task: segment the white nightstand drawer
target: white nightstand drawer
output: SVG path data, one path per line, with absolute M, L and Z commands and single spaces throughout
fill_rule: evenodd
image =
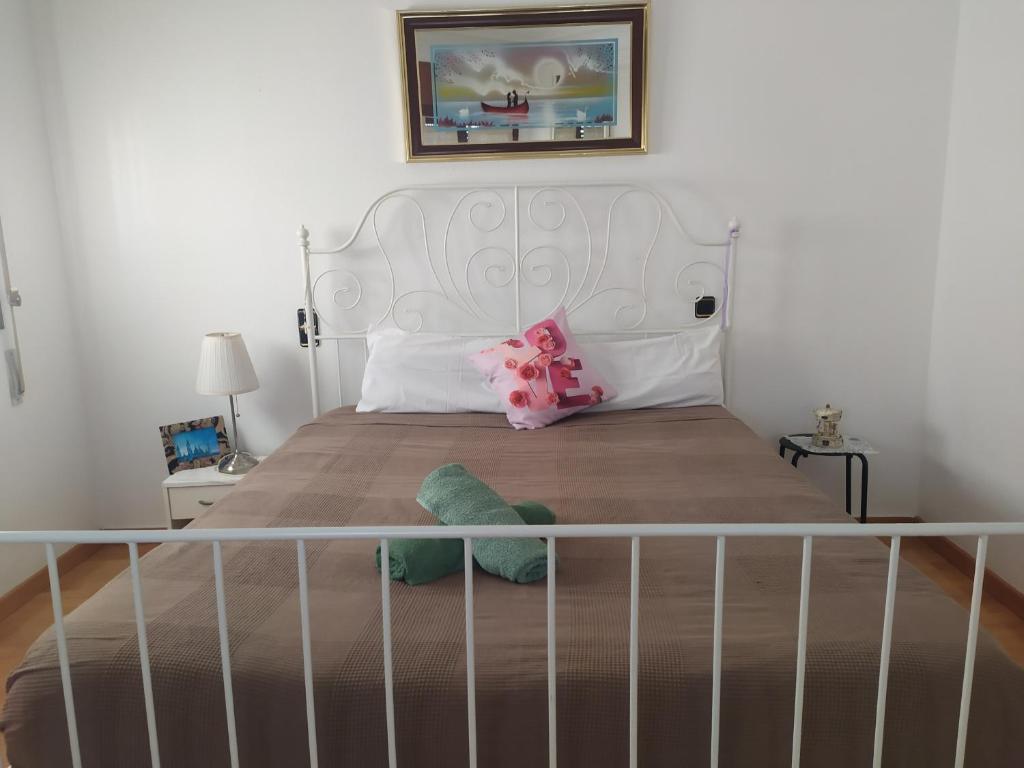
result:
M 233 485 L 207 485 L 205 486 L 196 486 L 174 487 L 167 489 L 170 516 L 172 520 L 189 519 L 199 518 L 209 510 L 213 503 L 227 495 L 232 489 Z

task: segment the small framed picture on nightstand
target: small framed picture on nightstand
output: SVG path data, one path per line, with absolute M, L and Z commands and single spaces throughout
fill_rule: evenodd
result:
M 216 416 L 207 418 L 162 426 L 160 430 L 169 474 L 173 474 L 181 470 L 202 468 L 216 464 L 220 458 L 230 452 L 228 441 L 222 417 Z

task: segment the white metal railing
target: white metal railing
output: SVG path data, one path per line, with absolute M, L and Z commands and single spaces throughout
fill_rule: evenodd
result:
M 230 759 L 233 768 L 239 766 L 230 661 L 221 543 L 227 541 L 292 541 L 296 542 L 305 695 L 310 765 L 318 767 L 305 541 L 356 539 L 380 540 L 385 705 L 389 767 L 397 766 L 396 749 L 388 540 L 416 538 L 463 539 L 465 562 L 472 563 L 474 539 L 497 538 L 547 538 L 547 593 L 548 752 L 550 768 L 557 766 L 555 563 L 557 538 L 621 538 L 630 539 L 629 718 L 629 768 L 637 767 L 639 660 L 639 574 L 641 537 L 714 538 L 716 546 L 714 598 L 710 766 L 718 766 L 719 751 L 725 551 L 727 539 L 743 537 L 799 538 L 803 541 L 791 764 L 799 767 L 813 539 L 891 537 L 877 694 L 873 766 L 881 765 L 889 665 L 901 537 L 977 536 L 976 564 L 968 622 L 965 660 L 954 766 L 963 768 L 988 540 L 990 536 L 1024 535 L 1024 523 L 843 524 L 620 524 L 525 526 L 434 526 L 151 530 L 129 531 L 0 531 L 0 544 L 41 544 L 45 546 L 71 755 L 74 768 L 82 767 L 57 565 L 54 544 L 127 544 L 128 549 L 152 767 L 159 768 L 160 762 L 138 549 L 140 543 L 211 542 Z M 473 591 L 474 568 L 464 569 L 468 736 L 470 768 L 477 767 L 477 742 Z

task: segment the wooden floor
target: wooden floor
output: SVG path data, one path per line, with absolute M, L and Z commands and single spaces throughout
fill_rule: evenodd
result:
M 30 644 L 53 623 L 49 593 L 43 591 L 0 623 L 0 681 L 5 681 L 9 673 L 20 661 Z M 65 612 L 73 610 L 128 566 L 127 547 L 110 545 L 102 548 L 62 577 L 62 590 Z M 915 566 L 961 604 L 968 608 L 971 597 L 971 581 L 923 540 L 903 538 L 900 557 Z M 1024 666 L 1024 619 L 990 597 L 985 598 L 982 608 L 982 623 L 1016 662 Z M 5 688 L 0 684 L 0 708 L 5 699 Z M 0 754 L 4 754 L 4 742 L 0 735 Z
M 966 609 L 971 604 L 972 581 L 934 549 L 925 540 L 904 537 L 901 541 L 901 560 L 909 562 L 928 577 Z M 982 602 L 981 623 L 1000 644 L 1008 655 L 1024 667 L 1024 619 L 1000 602 L 986 594 Z
M 33 641 L 54 622 L 49 590 L 38 594 L 16 611 L 0 622 L 0 709 L 5 701 L 7 676 L 18 664 Z M 128 566 L 128 552 L 125 546 L 107 545 L 67 572 L 61 579 L 61 591 L 65 614 L 77 607 Z M 4 740 L 0 733 L 0 754 L 6 755 Z M 139 545 L 141 554 L 153 545 Z M 0 766 L 7 763 L 0 761 Z

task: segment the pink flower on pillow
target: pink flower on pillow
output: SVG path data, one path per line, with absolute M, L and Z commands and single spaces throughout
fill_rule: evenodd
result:
M 533 380 L 537 378 L 539 374 L 537 367 L 530 362 L 519 367 L 518 374 L 521 378 L 527 381 Z
M 470 358 L 503 403 L 510 423 L 518 429 L 532 429 L 546 426 L 597 403 L 614 398 L 616 393 L 595 368 L 593 360 L 583 351 L 571 332 L 564 307 L 560 307 L 549 316 L 525 329 L 521 337 L 509 339 L 494 349 L 477 351 Z

